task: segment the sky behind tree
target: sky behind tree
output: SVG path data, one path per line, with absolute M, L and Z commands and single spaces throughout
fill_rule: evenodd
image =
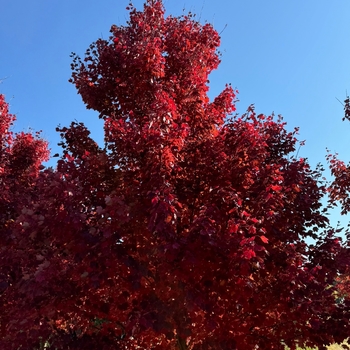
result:
M 210 77 L 210 97 L 215 97 L 224 87 L 226 83 L 230 83 L 239 90 L 237 111 L 242 114 L 250 104 L 254 103 L 258 113 L 282 115 L 287 123 L 287 129 L 292 130 L 296 126 L 300 127 L 300 140 L 306 140 L 306 145 L 300 149 L 298 156 L 308 158 L 313 167 L 319 162 L 325 164 L 326 146 L 332 153 L 337 152 L 346 163 L 350 160 L 350 122 L 342 122 L 343 108 L 338 99 L 344 101 L 347 88 L 350 94 L 350 50 L 348 42 L 350 37 L 350 2 L 346 0 L 333 2 L 322 0 L 265 1 L 257 0 L 224 1 L 202 0 L 163 0 L 167 14 L 178 15 L 189 12 L 196 13 L 198 21 L 211 23 L 221 35 L 222 64 Z M 43 136 L 49 140 L 52 154 L 59 152 L 59 135 L 55 131 L 56 125 L 67 126 L 74 120 L 82 121 L 89 127 L 95 140 L 103 144 L 102 122 L 97 119 L 97 113 L 86 109 L 73 85 L 68 83 L 72 51 L 83 56 L 90 43 L 101 37 L 107 40 L 111 24 L 124 25 L 128 17 L 128 0 L 72 0 L 68 1 L 46 0 L 0 0 L 1 9 L 0 34 L 1 49 L 0 54 L 0 93 L 5 94 L 12 113 L 17 115 L 16 131 L 32 129 L 43 130 Z M 137 0 L 133 2 L 137 9 L 142 9 L 143 1 Z M 338 215 L 333 215 L 333 220 L 339 219 Z

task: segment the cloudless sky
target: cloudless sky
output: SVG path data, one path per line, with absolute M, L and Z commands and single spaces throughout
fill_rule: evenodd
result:
M 222 63 L 210 77 L 211 85 L 210 97 L 214 97 L 223 89 L 226 83 L 230 83 L 240 91 L 237 111 L 243 113 L 250 104 L 255 103 L 257 113 L 283 115 L 289 130 L 300 126 L 300 140 L 306 140 L 306 146 L 299 151 L 299 156 L 308 158 L 313 167 L 319 162 L 325 164 L 326 146 L 347 163 L 350 159 L 350 122 L 342 122 L 343 108 L 336 98 L 343 101 L 348 90 L 350 95 L 350 1 L 300 0 L 163 0 L 168 14 L 177 15 L 190 11 L 197 14 L 197 19 L 211 23 L 221 34 Z M 83 121 L 90 129 L 94 138 L 101 144 L 103 139 L 102 122 L 98 120 L 96 112 L 86 110 L 73 85 L 68 83 L 71 59 L 69 55 L 73 51 L 83 56 L 90 43 L 101 37 L 108 39 L 111 24 L 124 25 L 129 16 L 126 10 L 129 0 L 0 0 L 1 15 L 0 24 L 0 93 L 5 94 L 12 113 L 17 115 L 16 131 L 29 129 L 42 130 L 45 138 L 49 140 L 52 154 L 58 152 L 59 135 L 55 131 L 57 124 L 69 125 L 72 120 Z M 142 10 L 143 1 L 136 0 L 132 3 Z M 332 219 L 339 219 L 336 213 Z

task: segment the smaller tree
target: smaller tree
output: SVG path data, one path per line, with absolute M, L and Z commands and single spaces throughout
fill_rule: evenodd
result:
M 47 142 L 40 138 L 40 131 L 34 134 L 21 132 L 14 134 L 11 129 L 16 119 L 15 116 L 9 113 L 9 105 L 6 103 L 4 95 L 0 94 L 0 208 L 0 316 L 0 338 L 4 337 L 7 332 L 11 329 L 11 324 L 20 315 L 16 314 L 13 319 L 9 313 L 9 305 L 19 302 L 7 294 L 11 286 L 18 286 L 23 280 L 23 270 L 25 269 L 23 256 L 29 254 L 27 242 L 27 237 L 15 236 L 18 229 L 18 224 L 17 220 L 19 216 L 32 206 L 32 198 L 35 197 L 35 185 L 40 173 L 43 168 L 42 163 L 49 159 L 49 151 Z

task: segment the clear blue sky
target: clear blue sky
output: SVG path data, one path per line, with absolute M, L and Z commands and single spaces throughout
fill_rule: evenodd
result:
M 301 149 L 299 156 L 308 158 L 312 165 L 321 162 L 325 164 L 326 147 L 340 155 L 347 163 L 350 159 L 350 123 L 341 121 L 344 109 L 336 99 L 344 100 L 347 88 L 350 95 L 350 1 L 302 0 L 164 0 L 168 14 L 178 15 L 190 11 L 199 15 L 202 22 L 209 21 L 222 35 L 222 65 L 210 76 L 212 97 L 219 93 L 226 83 L 230 83 L 240 91 L 237 109 L 243 113 L 249 104 L 254 103 L 258 113 L 271 114 L 282 114 L 290 129 L 300 126 L 300 140 L 306 140 L 306 146 Z M 58 149 L 59 136 L 54 130 L 58 124 L 67 125 L 74 119 L 87 123 L 97 141 L 102 142 L 102 123 L 97 120 L 97 114 L 87 110 L 72 85 L 68 83 L 71 60 L 69 56 L 72 51 L 83 55 L 89 44 L 100 37 L 108 38 L 111 24 L 124 24 L 128 17 L 126 9 L 129 0 L 10 0 L 0 0 L 1 15 L 0 26 L 0 78 L 4 79 L 0 85 L 0 93 L 5 94 L 12 110 L 17 116 L 16 130 L 41 129 L 48 140 L 54 154 Z M 133 5 L 141 9 L 144 1 L 136 0 Z

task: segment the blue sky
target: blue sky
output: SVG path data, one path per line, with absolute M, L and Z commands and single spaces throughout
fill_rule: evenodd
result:
M 211 87 L 210 96 L 214 97 L 224 88 L 225 83 L 230 83 L 240 91 L 237 108 L 240 113 L 244 112 L 250 103 L 255 103 L 257 113 L 271 114 L 282 114 L 290 130 L 295 126 L 300 126 L 300 140 L 306 140 L 306 146 L 300 150 L 299 156 L 308 158 L 312 165 L 321 162 L 325 164 L 326 146 L 348 163 L 350 159 L 350 123 L 341 121 L 343 108 L 336 98 L 344 101 L 347 89 L 350 95 L 350 2 L 346 0 L 331 1 L 321 0 L 215 0 L 163 0 L 168 14 L 179 15 L 184 11 L 196 13 L 202 22 L 209 21 L 222 35 L 222 64 L 210 77 Z M 1 10 L 0 33 L 0 80 L 0 93 L 5 94 L 12 112 L 16 114 L 18 119 L 15 130 L 43 130 L 44 137 L 48 139 L 53 153 L 58 150 L 59 135 L 54 131 L 57 124 L 68 125 L 73 120 L 83 121 L 92 131 L 93 137 L 102 142 L 102 125 L 95 112 L 87 111 L 73 85 L 69 84 L 71 58 L 69 56 L 72 51 L 83 55 L 89 44 L 100 37 L 108 38 L 111 24 L 124 24 L 129 15 L 125 8 L 129 0 L 30 0 L 0 0 Z M 143 1 L 134 0 L 134 5 L 141 10 Z

